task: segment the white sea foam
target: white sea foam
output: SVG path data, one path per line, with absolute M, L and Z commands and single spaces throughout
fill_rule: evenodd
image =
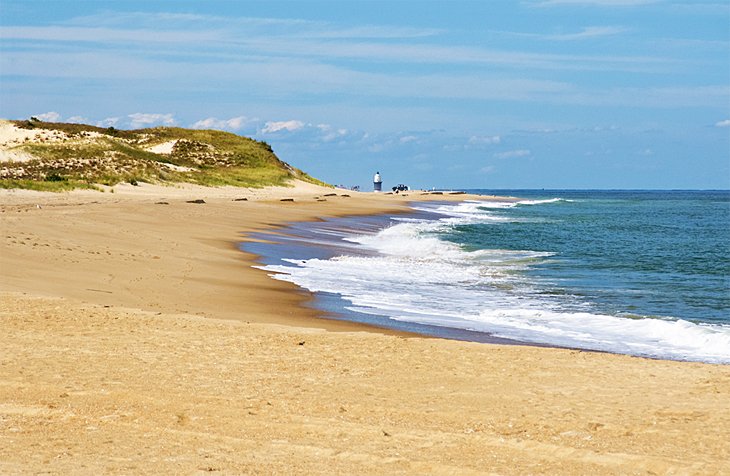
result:
M 564 201 L 567 202 L 571 202 L 571 200 L 568 200 L 560 198 L 551 198 L 553 199 L 533 200 L 524 200 L 516 202 L 519 205 L 538 205 L 543 204 L 560 202 Z
M 425 211 L 460 219 L 462 223 L 467 222 L 471 223 L 476 222 L 498 222 L 515 221 L 515 219 L 501 215 L 496 215 L 488 211 L 491 209 L 505 209 L 523 206 L 527 206 L 547 204 L 561 202 L 570 202 L 572 201 L 560 198 L 551 198 L 553 199 L 533 200 L 507 201 L 484 201 L 470 200 L 454 204 L 439 204 L 441 205 L 425 204 L 417 205 L 413 208 L 420 211 Z
M 349 242 L 371 250 L 369 256 L 341 256 L 330 259 L 286 260 L 288 265 L 264 266 L 277 279 L 289 281 L 312 291 L 338 294 L 351 303 L 351 310 L 402 321 L 480 331 L 501 337 L 530 342 L 631 354 L 651 357 L 724 363 L 730 363 L 730 326 L 695 324 L 681 319 L 629 318 L 592 312 L 591 304 L 573 298 L 567 308 L 564 301 L 543 293 L 522 271 L 551 255 L 530 251 L 492 250 L 466 251 L 456 244 L 440 240 L 436 234 L 456 224 L 493 219 L 481 202 L 466 202 L 454 205 L 437 205 L 428 209 L 445 217 L 439 220 L 404 220 L 375 234 L 346 237 Z

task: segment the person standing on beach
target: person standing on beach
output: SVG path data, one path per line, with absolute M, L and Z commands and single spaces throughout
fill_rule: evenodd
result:
M 379 192 L 382 190 L 382 180 L 378 170 L 374 176 L 373 183 L 374 181 L 374 191 Z

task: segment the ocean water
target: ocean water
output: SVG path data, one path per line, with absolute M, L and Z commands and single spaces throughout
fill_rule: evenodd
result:
M 457 203 L 415 203 L 413 213 L 399 216 L 333 219 L 319 223 L 297 224 L 268 244 L 252 244 L 246 248 L 263 256 L 261 265 L 276 279 L 292 282 L 320 296 L 315 303 L 346 318 L 449 337 L 488 341 L 492 339 L 611 352 L 666 359 L 730 364 L 730 191 L 589 191 L 479 190 L 470 192 L 520 197 L 514 201 L 468 201 Z

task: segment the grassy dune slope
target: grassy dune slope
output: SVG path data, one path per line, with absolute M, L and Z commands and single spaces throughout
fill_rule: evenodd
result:
M 21 153 L 25 160 L 7 160 L 0 157 L 0 188 L 20 188 L 61 191 L 76 188 L 94 188 L 97 184 L 114 185 L 123 182 L 179 183 L 184 182 L 210 186 L 229 185 L 251 187 L 282 185 L 295 178 L 314 183 L 324 184 L 279 159 L 267 143 L 225 132 L 212 130 L 194 130 L 172 127 L 162 127 L 134 130 L 120 130 L 80 124 L 56 123 L 30 121 L 7 121 L 27 136 L 5 144 L 3 149 L 17 156 Z

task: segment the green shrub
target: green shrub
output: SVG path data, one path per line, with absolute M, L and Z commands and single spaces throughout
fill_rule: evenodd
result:
M 51 182 L 66 182 L 67 180 L 66 178 L 61 175 L 57 172 L 51 172 L 46 174 L 45 179 L 46 181 Z

